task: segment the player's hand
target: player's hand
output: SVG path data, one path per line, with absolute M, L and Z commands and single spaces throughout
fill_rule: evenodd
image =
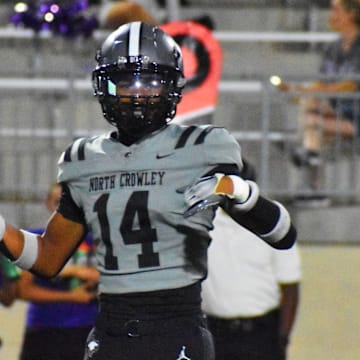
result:
M 78 303 L 88 303 L 96 299 L 97 295 L 96 293 L 90 290 L 89 289 L 87 284 L 82 284 L 68 292 L 69 301 L 70 301 Z
M 184 217 L 190 217 L 196 213 L 221 204 L 225 197 L 234 199 L 239 203 L 243 203 L 249 198 L 250 192 L 250 187 L 248 183 L 240 177 L 236 175 L 228 175 L 217 173 L 213 176 L 204 177 L 199 179 L 191 186 L 186 189 L 184 193 L 186 203 L 188 207 L 184 214 Z

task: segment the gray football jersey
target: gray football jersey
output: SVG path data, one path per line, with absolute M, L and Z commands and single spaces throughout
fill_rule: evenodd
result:
M 62 154 L 59 160 L 58 181 L 67 183 L 74 201 L 84 211 L 85 220 L 97 244 L 97 262 L 101 277 L 99 291 L 105 293 L 125 293 L 177 288 L 189 285 L 206 276 L 206 257 L 209 240 L 208 230 L 212 229 L 213 209 L 202 211 L 191 217 L 185 219 L 183 214 L 186 209 L 183 192 L 185 188 L 220 164 L 235 164 L 241 169 L 240 147 L 237 142 L 225 129 L 208 126 L 186 126 L 171 124 L 162 130 L 155 133 L 130 146 L 126 146 L 113 139 L 110 134 L 78 139 Z

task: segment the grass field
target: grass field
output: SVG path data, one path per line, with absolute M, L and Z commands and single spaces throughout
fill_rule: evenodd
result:
M 360 246 L 313 246 L 300 244 L 303 268 L 303 279 L 301 291 L 301 304 L 290 347 L 288 360 L 353 360 L 360 359 L 359 335 L 360 331 L 360 278 L 358 274 L 360 261 Z M 4 345 L 0 352 L 0 360 L 17 360 L 22 335 L 24 315 L 26 310 L 26 304 L 18 301 L 11 309 L 0 308 L 0 335 L 4 341 Z

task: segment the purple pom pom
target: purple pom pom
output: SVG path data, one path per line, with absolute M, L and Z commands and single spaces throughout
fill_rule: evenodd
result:
M 84 0 L 72 1 L 68 0 L 50 1 L 39 1 L 35 2 L 30 0 L 24 3 L 25 6 L 14 6 L 15 12 L 11 15 L 10 20 L 14 25 L 32 29 L 37 32 L 46 29 L 57 35 L 72 38 L 81 35 L 86 37 L 91 36 L 94 30 L 99 26 L 99 22 L 95 16 L 83 13 L 88 9 L 88 0 Z

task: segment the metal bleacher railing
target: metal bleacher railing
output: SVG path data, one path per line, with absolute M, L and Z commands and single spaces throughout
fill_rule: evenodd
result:
M 0 175 L 0 201 L 15 202 L 26 202 L 39 201 L 56 175 L 56 161 L 61 151 L 77 136 L 93 134 L 108 128 L 102 117 L 99 105 L 92 97 L 90 74 L 91 64 L 82 64 L 84 57 L 90 60 L 95 46 L 105 35 L 104 31 L 95 32 L 93 38 L 78 46 L 65 44 L 55 45 L 64 50 L 67 56 L 73 58 L 71 64 L 62 66 L 60 56 L 54 64 L 43 59 L 41 50 L 54 45 L 52 35 L 45 33 L 36 36 L 31 30 L 5 28 L 0 30 L 0 41 L 10 45 L 9 50 L 16 42 L 21 42 L 22 60 L 27 56 L 27 62 L 21 65 L 23 70 L 10 72 L 0 70 L 0 161 L 4 170 Z M 272 196 L 290 198 L 305 190 L 300 181 L 299 170 L 289 165 L 287 146 L 296 140 L 296 124 L 286 121 L 274 124 L 273 119 L 274 102 L 284 110 L 286 119 L 288 110 L 294 107 L 290 99 L 293 94 L 281 94 L 269 84 L 268 79 L 244 80 L 221 80 L 219 112 L 221 109 L 221 97 L 245 95 L 258 99 L 259 116 L 253 125 L 230 129 L 245 149 L 249 148 L 259 172 L 259 177 L 263 191 Z M 221 43 L 273 43 L 290 42 L 321 43 L 333 41 L 337 36 L 331 33 L 243 32 L 224 32 L 218 31 L 214 33 Z M 356 199 L 359 192 L 355 184 L 360 183 L 355 149 L 351 156 L 347 155 L 347 164 L 351 158 L 352 165 L 348 171 L 342 170 L 339 173 L 345 176 L 352 186 L 345 186 L 345 181 L 325 183 L 322 190 L 334 197 Z M 326 164 L 325 170 L 334 180 L 334 165 L 346 167 L 339 150 L 343 147 L 338 144 L 337 150 Z M 279 151 L 278 144 L 284 144 L 285 151 Z M 359 94 L 352 94 L 355 100 L 359 100 Z M 18 66 L 16 62 L 12 65 L 12 70 Z M 44 71 L 47 65 L 49 70 Z
M 327 196 L 337 203 L 355 204 L 359 202 L 360 171 L 359 150 L 360 139 L 358 135 L 348 140 L 336 135 L 333 144 L 324 146 L 321 153 L 320 164 L 318 171 L 318 186 L 316 190 L 312 189 L 309 182 L 309 168 L 295 166 L 292 161 L 293 150 L 301 144 L 301 129 L 299 100 L 312 97 L 326 103 L 330 99 L 334 102 L 346 99 L 353 103 L 354 118 L 360 120 L 360 92 L 344 93 L 304 92 L 289 92 L 285 93 L 278 90 L 268 82 L 264 81 L 260 89 L 252 88 L 259 95 L 257 104 L 260 108 L 260 121 L 256 127 L 250 127 L 246 122 L 241 122 L 241 128 L 231 132 L 241 144 L 244 156 L 256 154 L 253 161 L 257 166 L 261 188 L 272 196 L 289 200 L 299 197 L 314 196 Z M 355 133 L 359 135 L 358 128 L 359 124 L 354 121 Z M 341 121 L 341 114 L 338 112 L 336 121 Z M 292 79 L 288 81 L 300 82 L 299 79 Z M 324 136 L 320 128 L 319 137 Z M 301 82 L 306 83 L 303 78 Z

